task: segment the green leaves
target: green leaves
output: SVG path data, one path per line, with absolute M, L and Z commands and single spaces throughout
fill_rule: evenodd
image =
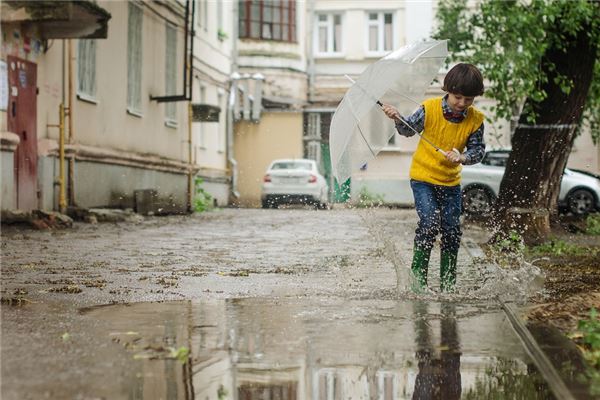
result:
M 593 41 L 600 42 L 600 2 L 581 0 L 571 1 L 559 0 L 504 1 L 484 0 L 469 8 L 466 0 L 440 0 L 437 17 L 440 23 L 435 38 L 448 39 L 452 62 L 459 61 L 470 62 L 481 68 L 488 85 L 485 95 L 498 101 L 495 114 L 495 119 L 511 119 L 518 109 L 514 104 L 523 104 L 525 98 L 540 104 L 549 95 L 541 88 L 550 78 L 566 94 L 571 93 L 575 83 L 571 78 L 555 73 L 550 77 L 545 75 L 543 64 L 548 70 L 557 72 L 544 56 L 549 48 L 565 51 L 567 43 L 582 29 L 588 30 Z M 588 97 L 584 118 L 598 137 L 600 125 L 600 69 L 596 61 L 594 79 Z M 536 114 L 533 108 L 523 110 L 525 120 L 535 122 Z M 564 57 L 577 57 L 577 54 L 564 53 Z

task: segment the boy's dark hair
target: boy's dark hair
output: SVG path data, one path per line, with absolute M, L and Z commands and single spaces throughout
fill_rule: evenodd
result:
M 452 68 L 446 75 L 444 79 L 444 83 L 442 90 L 449 93 L 458 94 L 465 96 L 473 96 L 473 97 L 482 95 L 484 91 L 483 78 L 481 72 L 473 64 L 459 63 Z

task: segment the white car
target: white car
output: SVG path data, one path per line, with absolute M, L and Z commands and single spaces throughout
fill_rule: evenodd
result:
M 467 166 L 463 166 L 461 183 L 463 195 L 463 212 L 474 215 L 484 215 L 488 213 L 497 197 L 508 159 L 510 150 L 493 150 L 487 152 L 481 163 Z M 585 215 L 600 208 L 600 179 L 592 174 L 565 169 L 562 179 L 558 203 L 559 207 L 576 215 Z
M 320 208 L 327 208 L 328 198 L 328 186 L 324 177 L 319 173 L 317 165 L 314 160 L 306 159 L 279 159 L 273 161 L 268 168 L 263 179 L 261 199 L 263 208 L 275 208 L 282 203 L 292 203 L 309 204 L 314 205 Z

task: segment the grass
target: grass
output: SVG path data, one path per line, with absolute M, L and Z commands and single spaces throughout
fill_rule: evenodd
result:
M 588 216 L 586 220 L 586 233 L 592 235 L 600 235 L 600 213 L 596 213 Z
M 577 244 L 570 244 L 563 240 L 552 239 L 546 243 L 528 248 L 526 252 L 530 255 L 539 256 L 545 255 L 560 256 L 593 256 L 597 255 L 600 249 L 594 247 L 575 245 Z
M 580 320 L 578 324 L 578 332 L 570 336 L 575 339 L 579 339 L 582 345 L 580 347 L 584 356 L 588 363 L 588 367 L 584 379 L 589 382 L 590 393 L 593 397 L 600 395 L 600 320 L 598 320 L 598 313 L 595 308 L 591 308 L 589 319 Z

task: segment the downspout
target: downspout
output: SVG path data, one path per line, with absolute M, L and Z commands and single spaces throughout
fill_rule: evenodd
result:
M 65 151 L 64 147 L 65 143 L 65 114 L 64 105 L 62 102 L 59 106 L 59 212 L 64 213 L 66 212 L 66 205 L 67 207 L 65 192 Z
M 238 164 L 234 156 L 233 143 L 234 145 L 234 125 L 235 121 L 234 116 L 234 111 L 235 99 L 237 95 L 237 79 L 239 79 L 238 66 L 238 24 L 239 2 L 233 2 L 232 19 L 233 17 L 232 26 L 232 69 L 230 91 L 227 107 L 227 158 L 230 165 L 232 181 L 231 184 L 231 193 L 236 200 L 240 198 L 240 194 L 237 187 L 238 181 Z
M 192 103 L 191 99 L 188 103 L 188 164 L 189 162 L 188 169 L 189 167 L 188 178 L 187 209 L 191 214 L 193 211 L 194 187 L 193 161 L 192 156 L 193 152 L 192 135 L 192 126 L 193 116 Z
M 68 143 L 72 145 L 74 141 L 73 122 L 73 117 L 74 113 L 73 108 L 73 48 L 72 40 L 70 38 L 68 41 L 68 93 L 67 97 L 68 105 L 66 114 L 68 117 Z M 68 160 L 67 190 L 68 196 L 68 204 L 72 206 L 75 205 L 74 180 L 74 167 L 75 161 L 74 154 L 71 155 Z
M 194 19 L 195 15 L 195 1 L 193 1 L 191 8 L 190 25 L 189 29 L 190 39 L 189 57 L 186 63 L 187 70 L 184 73 L 184 85 L 186 84 L 185 74 L 188 75 L 188 113 L 188 165 L 189 170 L 188 175 L 188 191 L 187 195 L 188 207 L 188 212 L 192 213 L 194 210 L 194 199 L 195 191 L 194 174 L 193 145 L 193 131 L 192 127 L 193 117 L 192 97 L 193 93 L 193 68 L 194 46 L 195 29 L 194 28 L 195 23 Z M 186 3 L 186 12 L 190 11 Z M 186 24 L 188 23 L 188 15 L 186 14 Z M 184 86 L 184 92 L 187 87 Z M 186 43 L 187 41 L 187 33 L 186 35 Z
M 231 79 L 230 93 L 229 95 L 227 107 L 227 147 L 228 161 L 231 167 L 231 175 L 232 179 L 231 186 L 231 192 L 235 199 L 239 199 L 240 195 L 239 191 L 237 190 L 238 176 L 238 164 L 234 156 L 233 144 L 234 138 L 234 113 L 235 99 L 237 95 L 237 81 L 239 78 L 239 74 L 233 72 Z
M 59 132 L 59 171 L 58 184 L 59 188 L 58 199 L 58 211 L 65 214 L 66 210 L 65 181 L 65 168 L 64 164 L 65 160 L 65 153 L 64 149 L 65 139 L 65 111 L 64 107 L 65 101 L 65 92 L 66 70 L 67 68 L 65 63 L 66 49 L 66 42 L 64 38 L 62 41 L 62 100 L 59 106 L 59 122 L 58 126 Z
M 314 97 L 314 89 L 315 71 L 314 52 L 313 45 L 314 41 L 313 32 L 313 28 L 315 17 L 314 11 L 315 1 L 313 0 L 309 0 L 308 19 L 308 27 L 309 27 L 307 36 L 308 36 L 307 44 L 308 52 L 308 102 L 312 104 Z

